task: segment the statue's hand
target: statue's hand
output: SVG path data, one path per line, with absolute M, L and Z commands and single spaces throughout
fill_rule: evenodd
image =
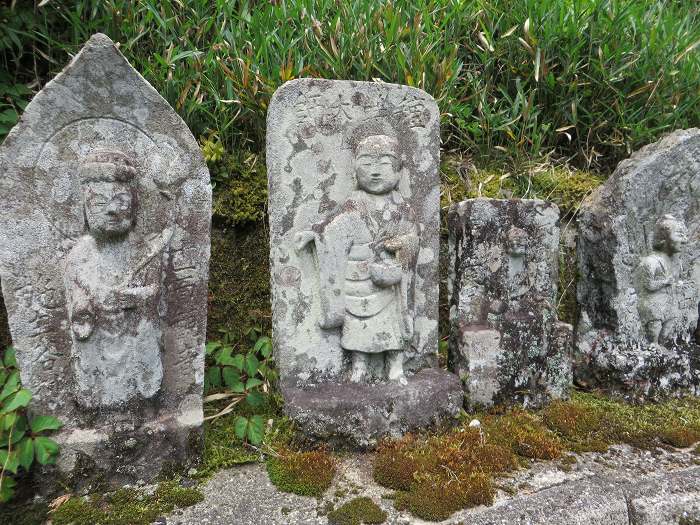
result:
M 313 231 L 308 230 L 304 230 L 296 233 L 294 237 L 294 246 L 296 251 L 298 252 L 302 251 L 307 244 L 315 240 L 315 235 Z

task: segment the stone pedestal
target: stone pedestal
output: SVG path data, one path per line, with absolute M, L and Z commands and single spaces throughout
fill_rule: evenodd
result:
M 452 424 L 462 408 L 463 396 L 458 378 L 452 373 L 436 368 L 427 368 L 407 378 L 407 384 L 393 383 L 367 384 L 328 382 L 301 388 L 283 386 L 282 390 L 285 400 L 285 413 L 297 424 L 300 438 L 311 443 L 330 445 L 334 449 L 373 449 L 383 437 L 398 437 L 410 432 Z
M 107 36 L 95 34 L 70 64 L 33 99 L 0 149 L 0 192 L 4 205 L 0 228 L 0 277 L 23 386 L 33 391 L 31 411 L 55 416 L 65 424 L 55 438 L 62 447 L 56 473 L 71 484 L 87 488 L 92 481 L 114 485 L 156 478 L 160 471 L 196 461 L 201 439 L 211 195 L 208 172 L 198 144 L 182 120 L 159 94 L 132 68 Z
M 557 321 L 556 302 L 558 278 L 559 214 L 556 205 L 537 200 L 502 200 L 481 198 L 472 199 L 453 205 L 449 212 L 450 272 L 448 286 L 450 297 L 450 338 L 449 357 L 450 367 L 462 380 L 469 404 L 474 407 L 486 407 L 496 404 L 519 403 L 529 407 L 541 405 L 553 398 L 565 397 L 571 382 L 571 326 Z
M 631 158 L 620 163 L 613 175 L 581 205 L 578 222 L 579 231 L 578 250 L 579 279 L 577 293 L 581 313 L 576 333 L 575 379 L 584 386 L 603 389 L 631 400 L 654 400 L 666 397 L 700 393 L 700 347 L 697 340 L 700 269 L 700 129 L 677 131 L 633 154 Z
M 357 416 L 360 427 L 342 434 L 349 443 L 365 447 L 383 434 L 395 435 L 402 426 L 391 422 L 391 409 L 382 423 L 366 414 L 384 410 L 387 395 L 396 396 L 410 387 L 414 373 L 437 364 L 439 203 L 439 112 L 434 100 L 420 89 L 380 83 L 302 79 L 285 83 L 273 96 L 268 114 L 267 146 L 272 282 L 273 341 L 288 412 L 302 427 L 317 435 L 328 435 L 345 424 L 332 419 L 345 415 L 312 401 L 321 385 L 335 396 L 333 406 L 347 406 Z M 445 414 L 445 409 L 423 406 L 433 412 L 419 415 L 413 422 L 434 420 Z M 309 427 L 315 416 L 327 429 Z M 400 412 L 414 406 L 407 400 Z

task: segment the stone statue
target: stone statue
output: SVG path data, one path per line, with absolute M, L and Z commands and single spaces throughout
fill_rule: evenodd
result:
M 639 287 L 638 288 L 639 300 L 638 307 L 640 318 L 646 338 L 651 343 L 657 343 L 661 340 L 671 339 L 676 331 L 676 321 L 679 316 L 678 299 L 675 287 L 679 279 L 680 267 L 678 257 L 688 240 L 687 230 L 685 224 L 671 215 L 664 215 L 655 223 L 653 238 L 653 253 L 641 259 L 637 270 Z
M 88 233 L 79 239 L 67 255 L 64 278 L 69 320 L 73 342 L 73 364 L 76 377 L 76 398 L 85 407 L 111 406 L 137 397 L 150 398 L 159 390 L 163 374 L 161 359 L 161 330 L 158 309 L 162 270 L 161 257 L 171 237 L 172 229 L 167 229 L 154 245 L 140 250 L 130 233 L 133 228 L 138 200 L 133 184 L 137 173 L 132 161 L 119 151 L 98 150 L 89 155 L 80 168 L 84 213 Z
M 512 227 L 508 230 L 507 237 L 506 251 L 509 257 L 508 276 L 508 294 L 510 300 L 517 300 L 525 294 L 531 287 L 528 271 L 526 257 L 528 247 L 527 234 L 523 229 L 516 227 Z
M 210 177 L 199 145 L 181 118 L 146 80 L 134 70 L 107 35 L 95 34 L 59 75 L 38 92 L 0 148 L 0 192 L 4 205 L 0 221 L 0 279 L 23 386 L 32 391 L 31 411 L 57 417 L 64 425 L 54 437 L 62 449 L 54 471 L 42 475 L 41 484 L 55 482 L 53 472 L 75 490 L 93 487 L 96 480 L 109 487 L 155 479 L 163 469 L 194 464 L 203 441 L 203 390 L 211 211 Z
M 368 378 L 370 355 L 381 354 L 386 355 L 386 375 L 389 380 L 405 382 L 402 353 L 413 337 L 413 318 L 408 304 L 418 248 L 418 227 L 412 207 L 397 190 L 402 170 L 398 140 L 385 135 L 373 135 L 362 140 L 357 147 L 354 158 L 354 171 L 358 187 L 337 210 L 324 221 L 296 234 L 295 247 L 300 252 L 309 242 L 314 244 L 320 282 L 321 304 L 320 326 L 324 329 L 342 328 L 341 347 L 351 353 L 352 368 L 350 378 L 354 382 L 365 382 Z

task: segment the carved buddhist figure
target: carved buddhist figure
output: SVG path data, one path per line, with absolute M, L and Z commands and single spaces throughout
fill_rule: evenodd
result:
M 676 289 L 680 271 L 680 262 L 678 257 L 688 240 L 687 230 L 683 222 L 670 215 L 665 215 L 656 222 L 653 237 L 653 253 L 641 259 L 637 271 L 639 303 L 638 310 L 645 336 L 651 344 L 670 339 L 674 336 L 676 321 L 679 315 L 678 299 Z
M 72 355 L 78 404 L 85 407 L 107 407 L 137 399 L 151 398 L 159 390 L 163 375 L 161 360 L 161 335 L 159 308 L 162 254 L 171 236 L 171 231 L 164 232 L 161 237 L 150 242 L 135 238 L 134 229 L 138 204 L 134 181 L 137 171 L 132 161 L 122 152 L 99 150 L 89 155 L 80 166 L 84 211 L 87 233 L 79 239 L 66 258 L 64 281 L 72 343 Z
M 397 189 L 402 173 L 402 164 L 398 141 L 386 135 L 373 135 L 362 140 L 355 149 L 353 161 L 357 187 L 339 208 L 323 221 L 295 235 L 296 250 L 312 244 L 319 273 L 321 308 L 320 326 L 324 329 L 341 329 L 341 347 L 350 353 L 352 365 L 349 379 L 355 383 L 369 380 L 371 355 L 384 355 L 386 376 L 389 380 L 404 382 L 403 353 L 413 337 L 412 290 L 418 247 L 418 225 L 412 209 Z
M 516 227 L 511 227 L 507 234 L 507 244 L 506 248 L 509 258 L 508 275 L 509 299 L 517 301 L 521 297 L 527 293 L 531 286 L 527 265 L 526 256 L 528 248 L 528 235 L 523 229 Z

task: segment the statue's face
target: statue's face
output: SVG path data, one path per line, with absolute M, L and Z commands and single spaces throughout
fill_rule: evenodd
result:
M 133 198 L 131 190 L 126 184 L 117 182 L 90 182 L 84 189 L 84 207 L 89 230 L 93 235 L 110 238 L 122 236 L 131 229 L 133 222 Z
M 668 248 L 671 253 L 677 253 L 681 252 L 684 246 L 688 241 L 688 233 L 684 224 L 680 222 L 675 222 L 670 225 L 668 232 Z
M 356 159 L 356 174 L 359 188 L 371 194 L 384 194 L 389 192 L 397 186 L 400 176 L 400 170 L 397 169 L 397 161 L 393 156 L 382 154 L 377 155 L 363 154 Z

